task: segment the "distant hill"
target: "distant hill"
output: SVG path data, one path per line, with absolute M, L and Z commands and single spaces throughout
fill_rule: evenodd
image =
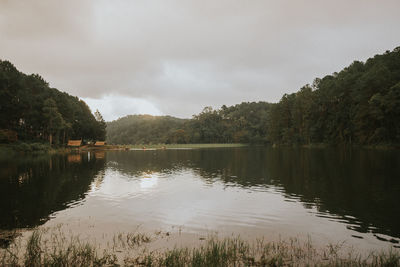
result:
M 262 143 L 266 142 L 266 135 L 268 112 L 272 105 L 265 102 L 245 102 L 231 107 L 222 106 L 220 110 L 214 110 L 210 107 L 204 108 L 202 112 L 190 119 L 180 119 L 169 116 L 131 115 L 107 123 L 107 141 L 112 144 L 125 144 L 190 143 Z
M 137 144 L 160 143 L 177 143 L 178 141 L 175 136 L 177 131 L 182 128 L 184 124 L 187 120 L 168 116 L 135 115 L 134 115 L 129 115 L 107 123 L 107 142 L 115 144 Z

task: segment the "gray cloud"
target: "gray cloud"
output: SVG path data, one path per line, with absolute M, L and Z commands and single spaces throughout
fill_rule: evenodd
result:
M 270 1 L 209 0 L 197 1 L 110 1 L 106 0 L 100 1 L 8 1 L 0 0 L 0 57 L 11 61 L 21 70 L 28 73 L 39 73 L 55 87 L 86 99 L 103 99 L 89 101 L 102 111 L 103 106 L 108 118 L 115 118 L 131 111 L 161 113 L 184 117 L 197 113 L 205 106 L 219 107 L 223 104 L 233 104 L 245 101 L 278 101 L 283 94 L 293 92 L 314 79 L 341 69 L 356 59 L 362 60 L 400 45 L 400 18 L 397 13 L 400 8 L 400 2 L 396 0 L 380 1 L 376 0 L 332 1 L 305 0 L 299 1 L 280 0 Z M 124 97 L 140 104 L 137 109 L 121 109 L 118 97 Z M 147 109 L 143 102 L 153 107 Z

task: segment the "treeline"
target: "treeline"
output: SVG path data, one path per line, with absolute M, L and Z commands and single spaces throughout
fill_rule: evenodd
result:
M 18 71 L 12 63 L 0 60 L 0 142 L 8 142 L 18 140 L 29 142 L 45 141 L 51 144 L 64 144 L 70 139 L 97 140 L 105 140 L 105 122 L 99 112 L 92 114 L 86 103 L 78 98 L 50 87 L 48 83 L 41 77 L 37 74 L 27 75 Z
M 269 130 L 268 139 L 271 143 L 286 144 L 299 144 L 320 143 L 343 144 L 400 144 L 400 47 L 369 59 L 365 63 L 356 61 L 338 73 L 326 76 L 321 79 L 315 79 L 312 85 L 306 85 L 297 92 L 289 95 L 285 94 L 280 101 L 271 110 L 269 121 Z
M 115 144 L 138 144 L 161 143 L 178 143 L 174 138 L 175 132 L 182 128 L 184 123 L 187 120 L 175 118 L 170 116 L 133 115 L 129 115 L 111 122 L 107 122 L 107 142 Z
M 198 115 L 194 115 L 192 119 L 184 120 L 171 117 L 160 117 L 145 115 L 132 115 L 107 123 L 107 139 L 109 143 L 126 144 L 171 143 L 259 143 L 282 144 L 312 144 L 316 143 L 335 144 L 385 144 L 389 145 L 400 144 L 400 47 L 381 55 L 377 55 L 364 62 L 356 61 L 346 68 L 338 73 L 315 79 L 312 85 L 306 85 L 297 92 L 292 94 L 285 94 L 279 102 L 274 104 L 264 102 L 242 103 L 231 107 L 223 106 L 217 110 L 207 107 Z
M 268 115 L 272 106 L 272 104 L 265 102 L 243 102 L 243 103 L 228 107 L 224 105 L 219 110 L 214 110 L 210 107 L 205 107 L 200 114 L 194 116 L 186 125 L 185 129 L 188 134 L 188 142 L 199 143 L 263 143 L 267 142 L 268 124 Z
M 131 144 L 184 143 L 260 143 L 267 142 L 266 138 L 267 134 L 268 112 L 273 105 L 265 102 L 251 103 L 244 103 L 229 107 L 224 106 L 218 110 L 214 110 L 210 107 L 206 107 L 200 114 L 196 115 L 191 119 L 180 119 L 168 116 L 130 115 L 111 122 L 107 122 L 107 142 L 117 144 Z

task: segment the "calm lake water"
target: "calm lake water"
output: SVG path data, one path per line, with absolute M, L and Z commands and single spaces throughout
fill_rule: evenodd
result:
M 0 160 L 0 230 L 31 228 L 39 225 L 52 226 L 62 223 L 77 231 L 86 231 L 90 228 L 101 234 L 140 228 L 146 230 L 177 230 L 187 233 L 214 233 L 233 234 L 251 238 L 262 236 L 271 238 L 308 237 L 322 243 L 346 242 L 363 249 L 386 248 L 392 246 L 400 248 L 400 151 L 277 148 L 246 147 L 232 148 L 90 152 L 78 154 L 26 157 Z

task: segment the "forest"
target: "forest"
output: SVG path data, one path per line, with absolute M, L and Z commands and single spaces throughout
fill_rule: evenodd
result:
M 272 144 L 319 144 L 396 145 L 400 144 L 400 46 L 392 50 L 370 58 L 365 62 L 356 61 L 339 72 L 320 78 L 316 78 L 311 85 L 307 84 L 295 93 L 284 95 L 278 103 L 256 102 L 246 102 L 228 107 L 224 105 L 218 109 L 207 107 L 190 119 L 182 119 L 169 116 L 129 115 L 114 121 L 106 123 L 98 110 L 93 115 L 87 104 L 79 98 L 53 88 L 38 74 L 27 75 L 18 71 L 10 61 L 0 61 L 0 144 L 18 140 L 26 142 L 45 142 L 58 145 L 65 144 L 69 139 L 104 140 L 107 132 L 107 142 L 111 144 L 231 143 Z
M 272 143 L 283 144 L 299 144 L 320 143 L 343 144 L 400 144 L 400 46 L 392 51 L 388 51 L 381 55 L 377 55 L 364 62 L 356 61 L 338 73 L 315 79 L 312 85 L 307 85 L 301 88 L 298 92 L 283 96 L 279 103 L 272 108 L 269 117 L 269 129 L 268 140 Z
M 316 78 L 311 85 L 307 84 L 295 93 L 284 95 L 278 103 L 256 102 L 249 103 L 245 102 L 240 104 L 228 107 L 224 105 L 219 109 L 215 110 L 210 107 L 204 108 L 202 112 L 189 119 L 179 119 L 168 116 L 130 115 L 107 123 L 107 139 L 108 143 L 125 144 L 171 143 L 241 143 L 301 145 L 316 144 L 395 145 L 400 145 L 400 46 L 391 51 L 387 51 L 383 54 L 372 57 L 365 62 L 355 61 L 350 65 L 339 72 L 320 78 Z
M 50 88 L 48 83 L 42 77 L 37 74 L 27 75 L 18 71 L 14 65 L 8 61 L 0 61 L 0 143 L 8 143 L 17 141 L 27 143 L 40 142 L 50 144 L 61 145 L 66 143 L 70 139 L 95 140 L 105 140 L 106 123 L 98 110 L 93 115 L 87 104 L 79 98 L 60 91 L 54 88 Z
M 268 114 L 271 104 L 264 102 L 256 103 L 244 103 L 229 107 L 223 106 L 218 110 L 214 110 L 210 107 L 205 107 L 200 114 L 194 115 L 192 119 L 180 119 L 169 116 L 131 115 L 107 123 L 107 142 L 117 144 L 155 144 L 160 143 L 171 144 L 194 143 L 262 143 L 266 142 L 268 119 Z

